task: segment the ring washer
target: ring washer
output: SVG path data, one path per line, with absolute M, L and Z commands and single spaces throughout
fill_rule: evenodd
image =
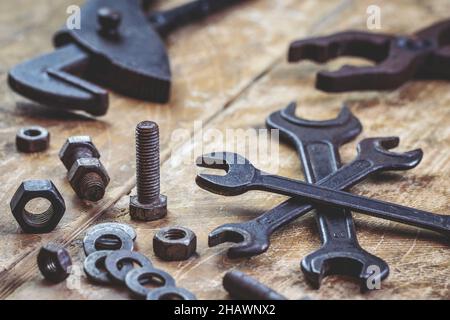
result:
M 151 268 L 139 268 L 131 271 L 127 273 L 125 280 L 126 285 L 131 292 L 136 296 L 141 298 L 145 298 L 148 294 L 150 292 L 154 290 L 146 287 L 142 284 L 144 280 L 149 280 L 152 278 L 156 278 L 162 282 L 161 286 L 157 288 L 169 286 L 170 287 L 175 286 L 175 281 L 171 275 L 164 271 L 159 269 Z
M 99 239 L 105 236 L 110 236 L 114 237 L 118 239 L 120 243 L 120 248 L 116 250 L 126 250 L 130 251 L 133 250 L 134 244 L 132 239 L 129 234 L 124 231 L 120 229 L 116 228 L 105 227 L 96 231 L 88 233 L 83 240 L 84 251 L 87 256 L 96 251 L 99 251 L 96 246 Z M 108 251 L 114 251 L 113 250 L 106 250 Z
M 130 262 L 134 262 L 138 264 L 144 268 L 152 268 L 152 264 L 150 260 L 145 256 L 137 252 L 133 252 L 128 250 L 118 250 L 110 253 L 107 257 L 105 261 L 105 267 L 108 272 L 111 279 L 117 283 L 124 284 L 127 273 L 132 271 L 121 269 L 118 268 L 125 263 Z

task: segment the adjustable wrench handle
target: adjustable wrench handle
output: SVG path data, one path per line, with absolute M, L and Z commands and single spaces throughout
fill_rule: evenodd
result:
M 155 12 L 150 14 L 148 18 L 158 32 L 162 35 L 166 35 L 176 29 L 192 22 L 200 20 L 214 13 L 234 4 L 241 2 L 241 0 L 197 0 L 195 1 L 189 2 L 173 9 L 161 12 Z
M 273 175 L 260 174 L 251 185 L 251 189 L 273 192 L 290 196 L 307 198 L 308 200 L 316 203 L 346 208 L 373 216 L 428 229 L 450 236 L 450 216 L 441 215 L 378 200 L 355 195 L 345 192 L 338 191 L 282 177 Z

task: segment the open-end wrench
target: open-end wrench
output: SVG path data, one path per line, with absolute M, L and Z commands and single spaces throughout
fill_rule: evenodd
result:
M 367 214 L 373 216 L 435 231 L 450 237 L 450 215 L 440 215 L 421 210 L 392 203 L 356 195 L 347 192 L 332 190 L 334 184 L 341 182 L 335 180 L 334 176 L 330 176 L 322 180 L 320 185 L 314 185 L 305 182 L 263 172 L 252 165 L 250 161 L 236 153 L 226 152 L 215 152 L 204 155 L 197 160 L 198 165 L 205 168 L 222 169 L 226 171 L 226 175 L 198 174 L 196 178 L 196 184 L 207 191 L 226 196 L 233 196 L 242 194 L 252 190 L 258 190 L 299 198 L 314 204 L 335 206 Z M 347 167 L 345 166 L 336 172 L 348 171 Z M 365 165 L 370 166 L 367 162 Z
M 280 227 L 305 214 L 315 207 L 301 199 L 291 198 L 273 209 L 251 220 L 240 223 L 231 223 L 220 226 L 209 234 L 209 246 L 214 246 L 226 242 L 232 242 L 237 243 L 228 250 L 228 257 L 235 258 L 257 255 L 265 252 L 269 247 L 271 234 Z M 355 160 L 330 176 L 325 180 L 323 185 L 332 188 L 343 190 L 352 186 L 363 180 L 369 175 L 376 172 L 390 170 L 405 170 L 413 168 L 422 160 L 422 153 L 420 149 L 400 154 L 387 151 L 398 146 L 399 138 L 373 138 L 363 140 L 358 144 L 358 154 Z
M 204 155 L 197 160 L 197 164 L 201 167 L 226 170 L 226 175 L 198 174 L 196 178 L 196 184 L 207 191 L 226 196 L 236 196 L 252 190 L 259 190 L 299 198 L 311 203 L 322 205 L 328 205 L 348 209 L 369 215 L 438 232 L 448 237 L 450 236 L 450 215 L 442 215 L 379 200 L 356 195 L 346 192 L 333 190 L 334 185 L 342 181 L 336 181 L 334 175 L 323 179 L 319 185 L 315 185 L 304 182 L 264 172 L 253 166 L 250 161 L 238 154 L 229 152 L 216 152 Z M 350 173 L 346 165 L 337 171 Z M 365 164 L 370 167 L 370 162 Z
M 379 272 L 375 276 L 381 281 L 389 275 L 389 266 L 385 261 L 369 253 L 359 245 L 351 212 L 345 209 L 329 207 L 316 207 L 316 217 L 323 246 L 318 250 L 308 255 L 302 260 L 301 268 L 306 278 L 314 287 L 319 288 L 322 280 L 325 276 L 333 274 L 342 274 L 358 279 L 362 290 L 368 290 L 368 279 L 373 277 L 373 266 L 377 267 Z M 268 127 L 272 129 L 279 129 L 280 135 L 295 146 L 300 156 L 306 180 L 310 183 L 315 183 L 338 169 L 341 165 L 340 161 L 339 146 L 336 141 L 341 135 L 337 127 L 331 125 L 326 121 L 321 122 L 304 120 L 295 116 L 296 103 L 291 103 L 286 109 L 271 113 L 266 122 Z M 342 113 L 346 110 L 344 106 Z

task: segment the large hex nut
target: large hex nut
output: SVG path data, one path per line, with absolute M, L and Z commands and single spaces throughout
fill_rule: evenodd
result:
M 167 261 L 177 261 L 186 260 L 196 252 L 197 240 L 195 233 L 189 229 L 184 227 L 177 226 L 173 227 L 169 227 L 159 230 L 155 235 L 153 239 L 153 245 L 154 253 L 160 258 Z
M 10 205 L 13 215 L 24 232 L 29 233 L 46 233 L 52 231 L 57 225 L 63 216 L 66 208 L 64 200 L 54 184 L 49 180 L 29 180 L 23 182 L 19 187 L 11 200 Z M 37 198 L 45 198 L 50 202 L 50 206 L 46 211 L 39 214 L 34 214 L 27 211 L 25 207 L 29 201 Z
M 21 128 L 18 132 L 16 136 L 16 146 L 18 150 L 22 152 L 29 153 L 40 152 L 46 150 L 49 146 L 50 138 L 50 134 L 46 129 L 39 126 L 32 126 L 30 127 Z
M 96 158 L 82 158 L 75 161 L 69 171 L 68 175 L 68 179 L 70 184 L 80 198 L 85 198 L 85 195 L 81 193 L 85 190 L 79 187 L 81 180 L 89 173 L 94 173 L 99 175 L 105 187 L 109 184 L 110 178 L 106 170 L 100 161 Z M 101 191 L 104 192 L 104 187 Z M 102 196 L 98 198 L 103 198 L 103 194 Z
M 64 280 L 70 275 L 72 263 L 71 258 L 67 250 L 63 248 L 63 247 L 53 243 L 50 243 L 42 247 L 37 257 L 38 268 L 44 277 L 45 278 L 50 281 L 56 283 L 60 282 Z
M 100 154 L 89 136 L 73 136 L 68 138 L 62 147 L 59 153 L 60 160 L 61 160 L 68 171 L 71 168 L 73 163 L 71 161 L 75 152 L 77 152 L 81 149 L 85 149 L 86 151 L 91 153 L 91 155 L 85 157 L 87 158 L 91 157 L 96 158 L 100 158 Z

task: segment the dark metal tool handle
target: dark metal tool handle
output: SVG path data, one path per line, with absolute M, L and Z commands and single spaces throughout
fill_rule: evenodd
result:
M 373 165 L 369 161 L 362 159 L 356 159 L 356 160 L 343 167 L 335 173 L 320 181 L 316 184 L 324 187 L 337 190 L 343 190 L 352 186 L 365 179 L 369 175 L 377 171 L 380 167 Z M 273 209 L 264 213 L 255 220 L 264 226 L 268 226 L 267 230 L 272 232 L 289 222 L 311 211 L 314 207 L 313 205 L 305 203 L 305 199 L 291 198 Z
M 234 4 L 241 2 L 243 0 L 198 0 L 187 3 L 176 8 L 161 12 L 155 12 L 150 14 L 148 18 L 158 32 L 162 35 L 166 35 L 175 29 L 190 23 L 204 18 L 215 12 L 216 12 Z
M 450 216 L 441 215 L 378 200 L 364 197 L 345 192 L 338 191 L 278 176 L 261 174 L 254 182 L 250 188 L 254 189 L 268 191 L 286 195 L 306 198 L 311 201 L 317 203 L 346 208 L 373 216 L 411 225 L 439 232 L 447 236 L 450 236 Z

